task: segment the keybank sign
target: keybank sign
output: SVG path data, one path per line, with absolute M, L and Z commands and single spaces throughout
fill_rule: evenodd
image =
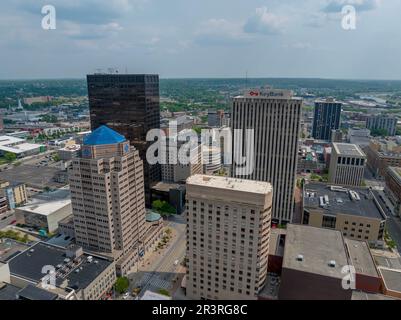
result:
M 282 99 L 291 99 L 293 96 L 293 92 L 289 90 L 283 90 L 277 89 L 266 88 L 262 89 L 255 89 L 247 90 L 245 93 L 245 97 L 250 98 L 263 98 Z

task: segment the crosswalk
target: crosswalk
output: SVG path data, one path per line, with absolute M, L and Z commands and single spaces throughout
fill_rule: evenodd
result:
M 160 289 L 167 289 L 170 287 L 171 283 L 171 282 L 168 281 L 161 278 L 157 275 L 152 275 L 152 273 L 146 273 L 139 282 L 139 284 L 141 287 L 145 286 Z

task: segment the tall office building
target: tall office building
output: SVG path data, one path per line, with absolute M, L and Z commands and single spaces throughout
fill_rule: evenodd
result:
M 186 154 L 180 156 L 179 150 L 188 142 L 179 140 L 180 135 L 184 134 L 188 130 L 183 130 L 175 136 L 169 136 L 164 138 L 166 143 L 166 160 L 169 160 L 170 155 L 169 150 L 171 146 L 176 150 L 175 154 L 177 157 L 177 162 L 173 164 L 170 160 L 167 164 L 162 164 L 161 167 L 162 181 L 169 183 L 185 183 L 188 177 L 195 174 L 203 174 L 202 159 L 202 144 L 197 144 L 189 147 Z M 188 164 L 187 161 L 188 161 L 187 156 L 190 160 Z
M 137 150 L 121 135 L 106 126 L 101 126 L 84 139 L 81 157 L 73 159 L 69 174 L 76 243 L 84 248 L 113 256 L 116 260 L 117 269 L 122 275 L 138 260 L 138 250 L 139 240 L 144 238 L 145 212 L 143 177 L 143 166 Z
M 372 115 L 367 118 L 366 124 L 366 128 L 370 129 L 371 131 L 380 130 L 384 130 L 388 136 L 394 136 L 396 135 L 397 125 L 398 119 L 395 117 L 384 115 Z
M 327 140 L 331 141 L 332 135 L 332 130 L 336 130 L 340 128 L 341 111 L 342 105 L 340 102 L 338 102 L 331 98 L 327 98 L 329 99 L 316 101 L 315 104 L 314 118 L 313 122 L 312 137 L 319 140 Z
M 329 182 L 336 184 L 342 185 L 353 186 L 361 186 L 364 178 L 364 173 L 366 165 L 366 160 L 367 158 L 363 151 L 358 146 L 353 144 L 337 143 L 333 143 L 332 153 L 331 155 L 329 173 Z
M 188 264 L 186 293 L 190 299 L 200 299 L 221 300 L 225 299 L 246 300 L 255 300 L 263 288 L 266 280 L 268 263 L 272 201 L 272 188 L 269 183 L 214 176 L 194 175 L 187 180 L 187 254 Z
M 254 129 L 254 169 L 251 174 L 242 177 L 237 170 L 242 167 L 233 161 L 231 176 L 254 180 L 270 182 L 273 186 L 273 223 L 287 223 L 292 221 L 294 206 L 294 195 L 296 179 L 298 146 L 302 100 L 294 97 L 292 91 L 267 88 L 262 90 L 249 90 L 243 95 L 233 99 L 232 114 L 232 130 L 234 135 L 233 152 L 234 157 L 240 143 L 237 138 L 239 130 Z M 251 149 L 249 144 L 244 138 L 242 142 L 243 149 Z M 245 131 L 242 137 L 246 137 Z
M 146 151 L 151 143 L 146 142 L 146 136 L 149 130 L 160 128 L 159 75 L 105 74 L 87 75 L 91 127 L 92 131 L 102 125 L 106 125 L 115 130 L 127 138 L 134 147 L 139 151 L 139 155 L 144 164 L 145 197 L 147 206 L 151 206 L 150 188 L 161 180 L 161 172 L 160 165 L 149 165 L 146 160 Z

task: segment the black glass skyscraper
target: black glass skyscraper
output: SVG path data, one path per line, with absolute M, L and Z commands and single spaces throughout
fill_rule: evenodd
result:
M 336 130 L 339 129 L 340 125 L 341 112 L 342 104 L 338 102 L 333 99 L 326 99 L 328 100 L 316 101 L 315 103 L 315 107 L 313 124 L 312 137 L 319 140 L 331 140 L 332 130 Z
M 160 181 L 161 177 L 160 165 L 149 165 L 146 159 L 146 151 L 151 143 L 146 141 L 146 135 L 149 130 L 160 128 L 160 112 L 159 79 L 159 75 L 131 74 L 96 74 L 87 76 L 89 102 L 91 125 L 92 131 L 102 125 L 106 125 L 125 136 L 138 151 L 140 156 L 144 163 L 144 175 L 146 204 L 149 208 L 151 204 L 151 199 L 150 190 L 153 185 Z

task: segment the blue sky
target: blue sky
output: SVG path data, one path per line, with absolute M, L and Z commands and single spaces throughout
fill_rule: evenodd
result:
M 157 73 L 164 77 L 243 77 L 248 72 L 249 77 L 311 77 L 357 79 L 401 79 L 401 1 L 395 0 L 196 0 L 2 0 L 0 9 L 0 78 L 39 78 L 82 77 L 99 69 L 116 68 L 122 72 L 139 73 Z M 357 11 L 356 30 L 346 31 L 341 28 L 341 8 L 348 3 L 354 5 Z M 43 30 L 41 26 L 41 7 L 48 4 L 55 5 L 57 17 L 57 30 Z

